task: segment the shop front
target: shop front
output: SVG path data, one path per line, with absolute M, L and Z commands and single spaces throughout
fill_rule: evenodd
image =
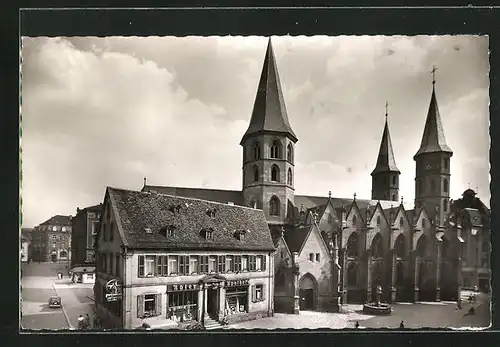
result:
M 199 308 L 200 285 L 196 283 L 190 283 L 186 284 L 175 284 L 167 286 L 167 318 L 178 323 L 193 321 L 198 320 L 199 316 L 198 308 Z

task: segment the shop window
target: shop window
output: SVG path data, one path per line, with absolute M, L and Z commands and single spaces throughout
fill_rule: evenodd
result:
M 248 256 L 242 256 L 241 259 L 241 270 L 244 271 L 248 271 Z
M 196 320 L 197 319 L 198 295 L 198 291 L 184 291 L 180 292 L 168 293 L 168 297 L 167 318 L 172 320 L 176 322 Z
M 198 256 L 190 256 L 189 261 L 189 269 L 191 274 L 195 274 L 198 273 Z M 207 256 L 201 256 L 200 259 L 203 262 L 200 262 L 200 265 L 203 264 L 203 269 L 200 269 L 200 273 L 204 273 L 208 272 L 206 270 L 207 261 L 206 260 Z
M 216 268 L 217 266 L 217 258 L 214 256 L 210 256 L 208 260 L 208 273 L 214 273 L 218 270 Z
M 168 257 L 168 274 L 171 275 L 177 275 L 179 271 L 178 264 L 178 257 L 177 255 L 173 255 Z
M 142 318 L 153 317 L 161 315 L 161 300 L 162 294 L 148 294 L 142 295 L 137 297 L 137 314 L 138 318 Z
M 264 285 L 263 284 L 253 285 L 252 298 L 252 302 L 255 302 L 264 301 L 265 299 Z
M 248 311 L 248 287 L 237 287 L 231 288 L 226 289 L 226 309 L 229 315 L 230 314 L 242 313 Z
M 218 256 L 218 273 L 224 273 L 226 269 L 225 268 L 225 256 Z

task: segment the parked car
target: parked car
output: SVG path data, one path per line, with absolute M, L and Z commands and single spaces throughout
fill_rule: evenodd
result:
M 60 308 L 61 306 L 61 298 L 57 296 L 51 296 L 49 299 L 49 307 L 52 308 Z

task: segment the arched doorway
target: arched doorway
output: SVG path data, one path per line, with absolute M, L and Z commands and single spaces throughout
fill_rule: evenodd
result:
M 299 280 L 299 286 L 300 310 L 314 310 L 316 306 L 317 288 L 317 282 L 313 275 L 307 273 Z

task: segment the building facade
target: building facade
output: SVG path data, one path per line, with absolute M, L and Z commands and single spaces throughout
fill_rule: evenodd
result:
M 274 256 L 276 279 L 275 295 L 276 309 L 297 313 L 300 309 L 335 310 L 341 302 L 365 302 L 374 300 L 375 288 L 380 285 L 383 289 L 383 300 L 388 302 L 456 300 L 463 285 L 469 286 L 489 283 L 489 210 L 469 192 L 461 199 L 454 202 L 450 197 L 451 159 L 453 152 L 446 142 L 433 79 L 429 107 L 420 146 L 414 157 L 415 165 L 415 202 L 405 202 L 399 189 L 399 174 L 391 139 L 387 113 L 378 155 L 371 175 L 372 185 L 371 199 L 359 199 L 355 194 L 349 199 L 326 196 L 308 196 L 295 194 L 294 183 L 295 147 L 298 140 L 289 122 L 272 45 L 269 41 L 249 126 L 240 143 L 243 150 L 242 191 L 155 186 L 144 184 L 142 191 L 235 204 L 262 210 L 269 225 L 277 251 Z
M 102 208 L 101 204 L 84 208 L 83 209 L 77 208 L 77 212 L 74 218 L 72 218 L 72 233 L 71 242 L 72 258 L 71 260 L 72 266 L 87 264 L 95 264 L 94 248 L 93 246 L 95 241 Z
M 153 193 L 137 192 L 108 188 L 103 205 L 103 212 L 96 242 L 96 280 L 94 288 L 97 313 L 103 326 L 110 328 L 136 328 L 145 323 L 154 328 L 176 327 L 185 323 L 197 321 L 217 328 L 222 320 L 230 323 L 273 315 L 274 247 L 263 211 L 257 209 Z M 118 299 L 109 297 L 110 283 L 120 283 L 120 295 Z
M 71 257 L 71 216 L 57 215 L 35 227 L 32 232 L 32 260 L 40 262 L 66 262 L 69 264 Z

